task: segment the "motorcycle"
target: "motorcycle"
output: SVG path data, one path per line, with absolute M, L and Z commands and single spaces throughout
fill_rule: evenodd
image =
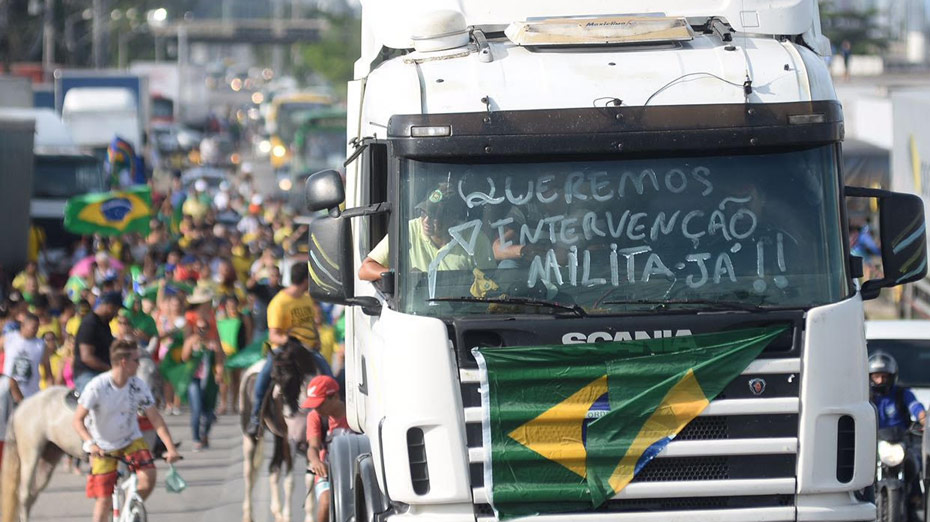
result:
M 900 427 L 878 429 L 878 435 L 876 473 L 874 488 L 874 499 L 877 510 L 877 521 L 886 522 L 904 522 L 909 520 L 909 512 L 915 512 L 909 509 L 909 486 L 905 478 L 905 467 L 908 461 L 908 452 L 916 448 L 914 441 L 922 439 L 923 435 L 923 428 L 916 423 L 908 429 Z

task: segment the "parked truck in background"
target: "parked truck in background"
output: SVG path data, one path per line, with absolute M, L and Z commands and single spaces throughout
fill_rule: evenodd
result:
M 543 355 L 551 345 L 679 337 L 760 326 L 786 328 L 744 371 L 617 493 L 595 509 L 588 503 L 534 521 L 875 520 L 875 507 L 853 493 L 872 484 L 875 460 L 875 412 L 869 401 L 863 302 L 888 287 L 922 278 L 927 269 L 922 204 L 912 195 L 843 186 L 840 169 L 844 119 L 824 59 L 829 52 L 815 0 L 761 1 L 625 2 L 621 10 L 596 0 L 516 2 L 362 2 L 362 52 L 348 89 L 349 158 L 344 185 L 335 171 L 316 173 L 307 183 L 308 210 L 329 212 L 310 223 L 311 296 L 346 305 L 346 397 L 348 422 L 360 435 L 338 437 L 328 446 L 335 520 L 494 521 L 485 389 L 473 350 L 533 346 Z M 859 284 L 861 266 L 849 253 L 845 198 L 878 199 L 884 278 Z M 390 270 L 375 284 L 360 280 L 357 271 L 374 247 L 386 239 Z M 408 257 L 408 247 L 425 227 L 448 242 L 420 266 Z M 532 450 L 541 455 L 575 451 L 580 433 Z M 427 211 L 442 203 L 458 208 L 437 233 Z M 604 413 L 593 407 L 573 414 L 581 424 Z M 442 263 L 455 251 L 460 269 L 443 270 Z M 545 379 L 558 389 L 561 372 L 553 371 Z M 490 247 L 496 252 L 493 264 L 479 263 Z
M 32 154 L 35 129 L 35 121 L 27 117 L 0 115 L 0 207 L 7 213 L 4 218 L 4 225 L 0 229 L 0 264 L 7 274 L 14 274 L 23 267 L 27 260 L 27 249 L 30 224 L 29 212 L 30 198 L 33 181 L 33 161 Z
M 46 269 L 53 273 L 66 273 L 69 268 L 65 252 L 78 237 L 64 230 L 63 222 L 64 208 L 68 198 L 93 192 L 101 192 L 107 189 L 101 162 L 93 156 L 85 152 L 76 144 L 71 131 L 52 108 L 16 109 L 0 109 L 0 118 L 14 118 L 29 119 L 35 121 L 35 131 L 33 153 L 33 179 L 29 215 L 34 225 L 39 227 L 45 232 L 47 252 Z
M 176 63 L 136 61 L 130 65 L 130 71 L 134 74 L 147 77 L 149 90 L 152 100 L 152 121 L 169 121 L 194 127 L 202 127 L 208 118 L 210 105 L 207 99 L 206 73 L 204 68 L 189 64 L 185 68 L 182 76 Z M 170 101 L 171 112 L 166 112 Z
M 920 90 L 901 90 L 891 94 L 893 131 L 891 161 L 891 188 L 896 191 L 911 193 L 920 196 L 923 200 L 926 208 L 930 211 L 930 121 L 927 117 L 930 112 L 930 89 L 925 88 Z M 930 318 L 930 279 L 926 278 L 904 288 L 899 302 L 901 315 L 906 318 Z
M 58 70 L 55 74 L 55 92 L 56 108 L 71 129 L 78 145 L 90 151 L 102 161 L 106 155 L 106 149 L 114 137 L 118 135 L 132 144 L 137 151 L 141 151 L 150 116 L 150 102 L 147 77 L 118 71 Z

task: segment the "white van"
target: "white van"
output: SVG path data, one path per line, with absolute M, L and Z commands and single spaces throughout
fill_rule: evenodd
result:
M 925 407 L 930 403 L 930 320 L 883 320 L 879 321 L 866 321 L 865 325 L 868 351 L 870 355 L 876 351 L 883 351 L 895 358 L 899 368 L 898 385 L 910 388 Z

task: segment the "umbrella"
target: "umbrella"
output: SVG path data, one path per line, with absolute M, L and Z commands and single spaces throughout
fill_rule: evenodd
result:
M 81 277 L 89 275 L 91 268 L 91 266 L 96 260 L 95 256 L 91 255 L 79 261 L 74 265 L 69 273 L 72 276 L 81 276 Z M 108 256 L 110 266 L 116 270 L 123 270 L 123 264 L 115 259 L 111 256 Z

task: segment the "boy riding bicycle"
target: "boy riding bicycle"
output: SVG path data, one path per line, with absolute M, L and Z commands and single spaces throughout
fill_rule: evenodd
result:
M 144 499 L 149 496 L 155 485 L 156 474 L 152 456 L 142 437 L 137 417 L 139 411 L 143 411 L 168 449 L 164 457 L 169 463 L 180 459 L 167 427 L 157 409 L 150 390 L 142 380 L 135 376 L 139 363 L 140 354 L 135 341 L 117 340 L 110 347 L 111 370 L 94 377 L 81 393 L 73 421 L 73 426 L 84 441 L 84 450 L 91 455 L 91 473 L 88 477 L 86 491 L 87 497 L 96 499 L 93 520 L 99 522 L 107 520 L 112 510 L 111 496 L 117 480 L 117 460 L 106 456 L 119 456 L 133 462 L 138 479 L 138 493 Z

